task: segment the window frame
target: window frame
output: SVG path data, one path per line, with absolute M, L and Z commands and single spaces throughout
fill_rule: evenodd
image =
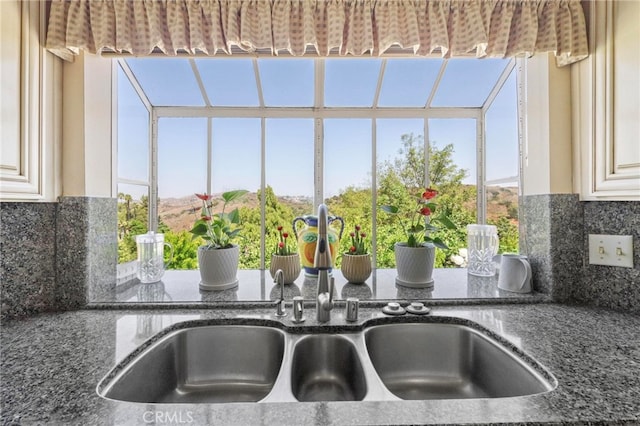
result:
M 425 150 L 425 168 L 424 185 L 429 186 L 429 163 L 428 152 L 430 119 L 474 119 L 476 126 L 476 171 L 477 223 L 486 224 L 486 186 L 493 184 L 517 182 L 519 195 L 522 195 L 523 153 L 526 148 L 523 136 L 526 131 L 525 67 L 524 59 L 510 59 L 483 104 L 478 107 L 435 107 L 431 105 L 449 60 L 443 60 L 437 77 L 424 107 L 379 107 L 378 105 L 387 59 L 383 57 L 372 107 L 330 107 L 324 105 L 325 58 L 314 58 L 314 105 L 309 107 L 265 106 L 258 62 L 258 58 L 252 58 L 259 100 L 259 106 L 215 106 L 211 105 L 193 58 L 189 59 L 197 81 L 202 91 L 205 106 L 153 106 L 123 58 L 114 61 L 124 72 L 149 113 L 149 139 L 150 167 L 148 183 L 136 182 L 120 178 L 115 170 L 115 187 L 119 183 L 149 184 L 149 231 L 158 231 L 158 119 L 163 118 L 207 118 L 207 193 L 211 192 L 212 179 L 211 172 L 212 168 L 213 118 L 255 118 L 261 120 L 261 183 L 260 190 L 264 193 L 266 186 L 265 168 L 266 120 L 274 118 L 314 119 L 314 191 L 313 208 L 324 202 L 324 145 L 323 122 L 327 119 L 370 119 L 372 127 L 371 146 L 372 189 L 377 188 L 377 142 L 376 125 L 378 119 L 422 119 Z M 512 73 L 516 73 L 518 116 L 518 175 L 486 181 L 486 134 L 485 129 L 486 113 Z M 261 202 L 261 233 L 260 268 L 265 269 L 266 258 L 265 235 L 265 198 Z M 377 193 L 372 190 L 372 247 L 376 247 Z M 117 129 L 117 86 L 114 82 L 114 129 Z M 378 258 L 373 249 L 372 261 L 375 266 Z M 117 73 L 113 72 L 113 78 L 117 81 Z M 117 147 L 117 135 L 114 145 Z M 117 148 L 114 153 L 117 157 Z
M 131 70 L 124 61 L 114 61 L 112 65 L 112 74 L 113 78 L 112 91 L 112 131 L 115 141 L 112 148 L 114 159 L 112 163 L 112 172 L 115 177 L 113 187 L 113 193 L 118 195 L 118 185 L 121 184 L 143 186 L 148 186 L 149 207 L 148 230 L 157 230 L 157 220 L 154 228 L 151 227 L 151 218 L 158 216 L 152 213 L 151 201 L 152 195 L 152 188 L 157 186 L 157 134 L 152 136 L 153 124 L 153 107 L 149 101 L 144 91 Z M 149 172 L 146 180 L 139 180 L 120 177 L 118 170 L 118 142 L 117 138 L 118 132 L 118 92 L 120 83 L 118 80 L 118 67 L 122 70 L 132 88 L 147 111 L 149 119 L 149 131 L 148 150 Z

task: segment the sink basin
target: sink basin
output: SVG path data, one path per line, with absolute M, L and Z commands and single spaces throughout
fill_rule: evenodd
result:
M 515 397 L 551 391 L 556 385 L 555 379 L 540 365 L 508 344 L 504 344 L 475 328 L 471 322 L 464 324 L 439 321 L 433 322 L 393 323 L 377 325 L 365 325 L 363 331 L 336 333 L 305 333 L 302 329 L 291 333 L 263 325 L 198 325 L 169 332 L 114 368 L 98 386 L 98 394 L 106 398 L 139 403 L 192 403 L 350 401 L 381 401 Z
M 365 376 L 358 353 L 354 345 L 347 338 L 337 335 L 328 335 L 321 334 L 307 336 L 298 341 L 294 349 L 293 358 L 291 365 L 291 390 L 298 401 L 354 401 L 363 399 L 367 391 Z
M 407 400 L 484 398 L 510 397 L 542 393 L 553 389 L 550 383 L 531 367 L 501 345 L 472 328 L 463 325 L 434 323 L 430 324 L 405 323 L 375 326 L 365 330 L 366 349 L 376 372 L 387 389 L 399 398 Z
M 277 329 L 268 327 L 235 325 L 231 326 L 209 326 L 184 329 L 169 334 L 148 348 L 122 370 L 106 387 L 100 394 L 107 398 L 134 402 L 157 403 L 174 403 L 253 402 L 261 400 L 271 391 L 281 368 L 285 344 L 285 333 Z

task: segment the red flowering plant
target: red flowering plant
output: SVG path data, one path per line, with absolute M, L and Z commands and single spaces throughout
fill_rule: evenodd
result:
M 225 212 L 228 203 L 238 199 L 249 191 L 243 190 L 235 190 L 223 193 L 222 198 L 224 202 L 221 213 L 212 213 L 212 205 L 213 195 L 209 194 L 195 194 L 197 198 L 202 201 L 202 207 L 200 215 L 190 232 L 193 234 L 193 238 L 201 237 L 207 242 L 207 249 L 219 249 L 230 248 L 232 245 L 232 240 L 238 236 L 241 230 L 238 225 L 240 221 L 240 217 L 238 207 L 228 213 Z
M 297 253 L 295 247 L 293 247 L 293 243 L 289 243 L 294 239 L 290 238 L 291 234 L 283 230 L 283 226 L 277 226 L 278 236 L 278 241 L 275 248 L 274 255 L 287 256 Z
M 448 246 L 438 237 L 432 237 L 431 233 L 439 230 L 443 227 L 447 229 L 457 229 L 456 225 L 444 214 L 435 215 L 437 204 L 432 200 L 437 196 L 438 192 L 434 189 L 430 188 L 426 188 L 421 197 L 417 198 L 417 207 L 404 217 L 406 221 L 408 218 L 408 224 L 400 219 L 403 229 L 407 237 L 406 245 L 409 247 L 419 247 L 426 243 L 430 243 L 439 248 L 448 249 Z M 384 212 L 394 215 L 401 215 L 397 206 L 384 205 L 380 207 Z M 441 227 L 435 225 L 437 222 Z
M 360 225 L 355 225 L 354 231 L 350 232 L 349 236 L 351 240 L 351 244 L 348 251 L 344 254 L 353 255 L 364 255 L 369 254 L 365 244 L 365 239 L 367 235 L 365 232 L 362 232 Z

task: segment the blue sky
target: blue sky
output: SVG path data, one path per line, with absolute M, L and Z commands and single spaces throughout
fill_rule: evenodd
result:
M 185 196 L 206 190 L 207 118 L 160 118 L 158 133 L 159 192 L 161 198 Z M 266 119 L 266 179 L 278 195 L 313 195 L 313 142 L 314 128 L 312 119 Z M 212 170 L 213 192 L 242 188 L 254 191 L 260 187 L 260 145 L 261 131 L 259 118 L 214 118 L 212 126 L 213 137 Z M 370 119 L 326 119 L 324 128 L 325 196 L 332 196 L 347 186 L 366 186 L 370 183 L 372 123 Z M 118 101 L 118 173 L 121 178 L 147 181 L 149 166 L 147 147 L 149 135 L 147 111 L 119 70 Z M 205 102 L 187 60 L 158 58 L 127 60 L 153 105 L 204 106 Z M 517 171 L 517 121 L 515 72 L 513 73 L 487 114 L 487 178 L 493 179 L 516 175 Z M 479 106 L 484 100 L 507 62 L 500 60 L 451 59 L 432 102 L 432 106 Z M 380 107 L 419 107 L 425 104 L 442 63 L 442 59 L 390 59 L 387 63 L 378 102 Z M 251 61 L 246 59 L 195 59 L 211 104 L 223 106 L 259 106 L 258 91 Z M 326 60 L 325 77 L 325 106 L 372 106 L 381 65 L 381 59 Z M 277 60 L 261 59 L 259 65 L 264 101 L 267 106 L 313 106 L 314 61 L 298 59 Z M 468 170 L 467 183 L 475 183 L 476 123 L 471 119 L 429 119 L 430 140 L 440 148 L 449 143 L 454 145 L 454 159 L 458 166 Z M 377 124 L 377 162 L 389 160 L 397 155 L 401 135 L 406 133 L 423 134 L 423 119 L 378 119 Z M 118 192 L 140 193 L 143 188 L 123 184 Z

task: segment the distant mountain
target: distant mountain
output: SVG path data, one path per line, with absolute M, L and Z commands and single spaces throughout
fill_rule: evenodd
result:
M 185 196 L 186 197 L 160 199 L 159 206 L 159 214 L 161 221 L 167 225 L 172 231 L 177 232 L 184 230 L 188 231 L 192 228 L 195 221 L 200 216 L 201 202 L 195 195 Z M 283 196 L 278 198 L 279 202 L 292 208 L 295 215 L 311 214 L 312 210 L 312 198 L 301 196 Z M 229 211 L 237 207 L 242 207 L 255 208 L 259 207 L 259 200 L 256 193 L 248 193 L 238 201 L 232 203 L 226 208 Z M 216 206 L 222 207 L 221 194 L 214 194 L 214 210 Z
M 487 195 L 486 199 L 487 205 L 487 219 L 497 219 L 501 217 L 507 217 L 513 222 L 518 223 L 518 187 L 509 187 L 489 186 L 487 189 Z
M 159 205 L 159 215 L 162 221 L 174 232 L 191 229 L 193 224 L 200 214 L 201 201 L 194 195 L 177 198 L 169 198 L 161 199 Z M 518 193 L 517 188 L 492 186 L 487 188 L 487 218 L 491 220 L 506 217 L 517 223 Z M 303 196 L 278 196 L 279 202 L 292 208 L 295 216 L 300 216 L 313 213 L 312 198 Z M 255 208 L 259 206 L 259 201 L 256 193 L 248 193 L 240 200 L 231 204 L 228 208 L 230 210 L 236 207 L 244 207 Z M 215 194 L 218 201 L 213 205 L 222 205 L 220 194 Z M 475 210 L 475 202 L 466 207 Z

